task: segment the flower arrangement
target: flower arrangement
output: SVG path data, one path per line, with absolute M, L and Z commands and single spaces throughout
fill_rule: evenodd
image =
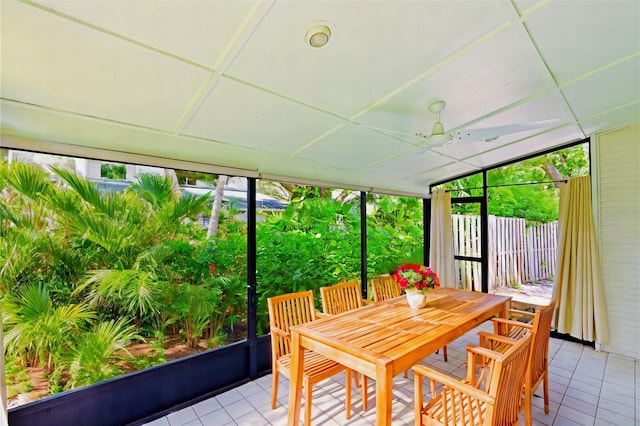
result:
M 392 275 L 401 288 L 408 290 L 415 289 L 421 292 L 425 292 L 429 289 L 432 289 L 440 286 L 439 276 L 430 268 L 413 264 L 404 264 L 397 268 Z

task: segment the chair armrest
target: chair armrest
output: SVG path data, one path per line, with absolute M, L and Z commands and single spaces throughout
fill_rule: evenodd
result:
M 285 332 L 285 331 L 277 327 L 272 327 L 274 326 L 270 327 L 270 332 L 272 333 L 288 339 L 290 339 L 291 335 L 289 332 Z
M 478 355 L 494 359 L 498 359 L 503 358 L 504 355 L 501 353 L 484 347 L 473 345 L 466 345 L 467 352 Z M 512 344 L 515 342 L 505 342 L 508 344 Z
M 486 348 L 492 351 L 501 353 L 509 348 L 518 341 L 510 337 L 491 333 L 487 332 L 479 332 L 479 347 Z M 486 363 L 476 358 L 476 363 L 479 365 L 483 365 Z
M 522 316 L 534 317 L 535 315 L 535 313 L 530 312 L 521 310 L 513 309 L 509 309 L 508 313 L 517 315 Z
M 414 380 L 420 381 L 423 377 L 429 378 L 432 381 L 434 381 L 458 390 L 472 397 L 483 401 L 489 404 L 495 404 L 495 398 L 467 383 L 458 380 L 438 371 L 432 369 L 423 365 L 412 366 L 415 376 Z
M 317 311 L 316 312 L 316 317 L 320 319 L 324 318 L 328 318 L 332 317 L 332 315 Z
M 531 324 L 518 321 L 501 318 L 492 318 L 494 326 L 494 333 L 500 335 L 504 334 L 509 331 L 513 327 L 523 328 L 525 329 L 532 330 L 533 326 Z M 502 330 L 507 330 L 503 333 Z
M 363 305 L 372 305 L 378 303 L 372 300 L 366 299 L 362 299 Z
M 497 342 L 511 345 L 516 343 L 518 340 L 505 336 L 482 331 L 477 333 L 480 337 L 480 342 L 488 340 Z M 487 348 L 487 346 L 482 344 L 480 346 Z

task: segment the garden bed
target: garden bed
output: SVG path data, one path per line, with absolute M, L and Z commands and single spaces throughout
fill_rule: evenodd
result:
M 48 382 L 44 368 L 27 367 L 26 376 L 17 386 L 21 386 L 25 390 L 8 398 L 8 408 L 19 406 L 51 395 Z M 184 338 L 181 334 L 176 334 L 165 337 L 164 348 L 164 358 L 168 361 L 175 360 L 206 351 L 211 349 L 204 339 L 199 342 L 198 347 L 192 348 L 187 346 L 184 342 Z M 138 370 L 139 360 L 150 359 L 154 358 L 155 350 L 153 347 L 153 339 L 148 339 L 148 341 L 143 343 L 137 343 L 126 348 L 134 359 L 118 362 L 117 364 L 124 374 L 130 373 Z M 243 323 L 235 326 L 232 332 L 228 336 L 227 343 L 230 343 L 242 340 L 246 338 L 246 324 Z M 7 377 L 7 385 L 11 381 Z

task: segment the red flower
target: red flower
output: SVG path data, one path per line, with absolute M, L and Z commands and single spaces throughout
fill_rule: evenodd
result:
M 392 275 L 401 288 L 406 289 L 414 288 L 418 290 L 426 290 L 441 286 L 438 276 L 431 268 L 412 264 L 404 264 L 397 268 L 395 272 Z
M 209 272 L 212 277 L 214 274 L 214 273 L 216 266 L 214 263 L 211 263 L 209 266 Z

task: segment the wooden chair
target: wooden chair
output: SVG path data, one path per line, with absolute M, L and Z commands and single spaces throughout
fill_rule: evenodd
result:
M 457 380 L 447 375 L 422 365 L 414 365 L 415 425 L 445 425 L 468 426 L 519 425 L 519 414 L 522 408 L 521 390 L 525 381 L 530 351 L 531 334 L 527 332 L 521 339 L 517 340 L 496 336 L 492 338 L 509 347 L 504 353 L 496 352 L 480 346 L 468 346 L 467 376 L 465 380 Z M 423 378 L 429 378 L 432 398 L 425 406 L 422 386 Z M 476 376 L 478 359 L 485 367 L 482 371 L 487 373 L 479 379 Z M 441 393 L 436 393 L 436 383 L 442 383 Z
M 403 292 L 402 288 L 397 284 L 393 276 L 389 275 L 380 275 L 379 277 L 371 279 L 371 287 L 373 295 L 373 300 L 376 302 L 381 302 L 393 298 L 400 296 Z
M 272 365 L 272 410 L 276 407 L 278 393 L 279 373 L 291 380 L 291 344 L 290 327 L 311 321 L 316 320 L 316 313 L 313 296 L 313 291 L 308 291 L 288 294 L 267 298 L 271 339 Z M 347 417 L 350 418 L 351 404 L 351 384 L 350 371 L 340 364 L 312 351 L 306 350 L 304 360 L 303 385 L 305 392 L 305 425 L 311 425 L 312 388 L 317 383 L 341 372 L 346 371 L 345 387 L 346 391 L 346 398 L 345 402 Z
M 525 409 L 525 425 L 530 426 L 532 422 L 531 406 L 533 394 L 542 381 L 543 383 L 544 409 L 545 413 L 549 414 L 548 371 L 548 349 L 551 327 L 555 304 L 552 300 L 548 306 L 536 308 L 535 313 L 517 310 L 509 310 L 510 316 L 519 320 L 497 318 L 493 318 L 495 334 L 508 337 L 512 339 L 519 339 L 524 335 L 530 332 L 532 336 L 531 351 L 529 367 L 523 389 Z M 487 338 L 488 333 L 480 331 L 480 345 L 498 351 L 503 351 L 506 347 L 501 343 Z
M 371 279 L 371 286 L 373 294 L 373 300 L 376 302 L 380 302 L 403 295 L 403 290 L 396 282 L 392 275 L 380 275 L 379 277 Z M 448 362 L 447 346 L 443 346 L 443 358 L 445 362 Z M 405 370 L 405 378 L 409 376 Z
M 359 308 L 370 302 L 366 300 L 362 299 L 362 295 L 360 287 L 360 281 L 353 281 L 351 282 L 344 282 L 331 286 L 325 286 L 320 288 L 323 313 L 329 315 L 335 315 Z M 368 401 L 367 376 L 362 375 L 362 392 L 363 410 L 368 410 Z M 358 388 L 360 385 L 357 372 L 354 376 L 356 385 Z
M 373 302 L 362 298 L 362 296 L 359 279 L 354 281 L 344 282 L 331 286 L 320 287 L 320 290 L 323 313 L 329 315 L 335 315 L 355 309 L 356 309 Z

